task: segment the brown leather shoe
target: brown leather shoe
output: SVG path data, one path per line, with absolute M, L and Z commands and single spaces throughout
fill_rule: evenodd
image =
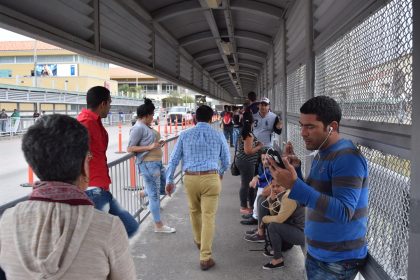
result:
M 214 266 L 215 266 L 215 263 L 213 259 L 211 257 L 209 260 L 205 261 L 200 261 L 200 265 L 201 269 L 202 270 L 204 271 L 209 269 Z

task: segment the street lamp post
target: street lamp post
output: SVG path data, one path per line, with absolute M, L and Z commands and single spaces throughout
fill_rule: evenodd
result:
M 34 43 L 34 86 L 37 87 L 38 85 L 36 70 L 37 66 L 37 40 L 35 40 Z

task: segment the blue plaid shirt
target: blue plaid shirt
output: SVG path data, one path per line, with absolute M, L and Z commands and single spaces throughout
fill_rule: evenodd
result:
M 229 166 L 230 162 L 230 152 L 224 135 L 212 128 L 210 124 L 203 122 L 198 122 L 196 127 L 181 133 L 172 153 L 169 162 L 166 172 L 167 178 L 167 183 L 172 183 L 174 182 L 173 178 L 175 170 L 180 160 L 182 159 L 182 170 L 193 172 L 200 171 L 217 170 L 221 176 Z M 219 168 L 219 161 L 221 162 L 221 166 Z

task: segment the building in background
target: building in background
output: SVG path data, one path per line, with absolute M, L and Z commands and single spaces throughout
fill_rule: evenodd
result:
M 113 80 L 118 82 L 118 87 L 119 95 L 128 97 L 141 98 L 147 97 L 155 101 L 158 106 L 169 107 L 176 105 L 182 105 L 194 109 L 197 105 L 195 101 L 196 92 L 184 88 L 180 86 L 155 77 L 151 76 L 129 69 L 114 65 L 110 65 L 110 78 Z M 212 101 L 209 97 L 207 101 L 211 102 Z
M 4 41 L 0 42 L 0 84 L 33 87 L 71 91 L 78 92 L 85 92 L 90 88 L 94 86 L 104 86 L 110 89 L 111 93 L 115 96 L 118 92 L 118 82 L 110 80 L 110 73 L 109 64 L 90 57 L 85 56 L 36 40 L 27 41 Z

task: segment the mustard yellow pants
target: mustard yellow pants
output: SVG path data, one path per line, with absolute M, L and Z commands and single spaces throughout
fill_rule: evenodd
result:
M 218 206 L 218 201 L 221 190 L 221 181 L 218 174 L 208 174 L 206 175 L 185 175 L 184 183 L 189 203 L 190 219 L 192 226 L 194 239 L 196 243 L 201 244 L 200 256 L 200 260 L 208 260 L 212 255 L 212 246 L 215 227 L 215 218 Z

